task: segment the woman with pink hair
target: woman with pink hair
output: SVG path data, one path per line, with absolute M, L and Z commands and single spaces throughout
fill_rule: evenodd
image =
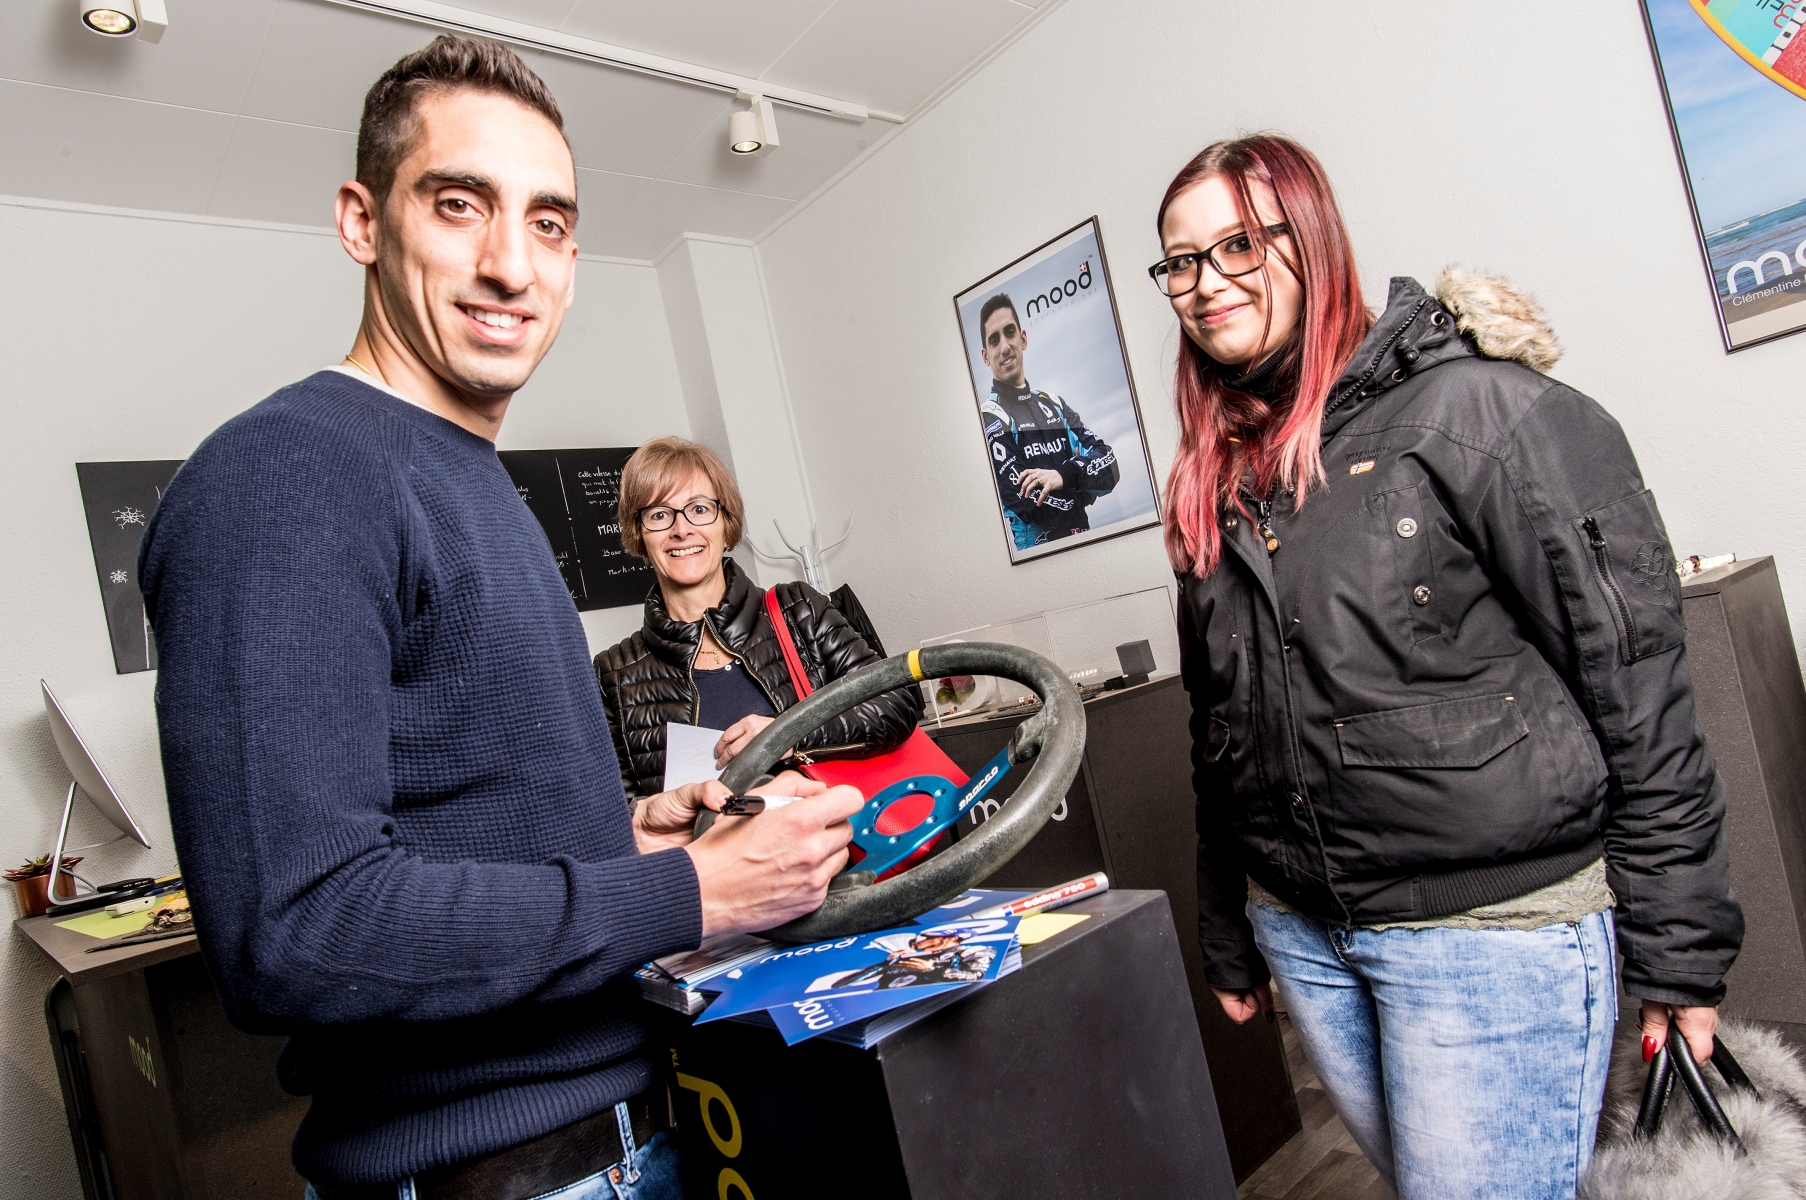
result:
M 1397 278 L 1377 319 L 1364 306 L 1347 233 L 1323 168 L 1302 146 L 1272 135 L 1212 144 L 1174 178 L 1158 212 L 1164 258 L 1149 270 L 1183 326 L 1174 389 L 1182 433 L 1164 508 L 1167 551 L 1180 580 L 1183 675 L 1192 700 L 1201 940 L 1211 983 L 1226 1013 L 1239 1022 L 1271 1008 L 1275 981 L 1338 1115 L 1402 1200 L 1571 1198 L 1592 1150 L 1617 1008 L 1619 951 L 1625 990 L 1641 1000 L 1646 1058 L 1676 1025 L 1696 1058 L 1709 1057 L 1724 977 L 1741 943 L 1742 913 L 1730 893 L 1723 828 L 1724 794 L 1695 718 L 1674 560 L 1657 508 L 1619 426 L 1598 404 L 1547 376 L 1558 349 L 1535 304 L 1496 280 L 1448 271 L 1433 293 Z

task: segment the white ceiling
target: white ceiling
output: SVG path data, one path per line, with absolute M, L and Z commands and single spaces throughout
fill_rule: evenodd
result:
M 160 44 L 100 38 L 79 27 L 75 0 L 0 0 L 0 194 L 326 227 L 337 187 L 352 171 L 356 126 L 365 90 L 389 64 L 435 36 L 429 27 L 316 0 L 167 0 L 170 25 Z M 746 159 L 726 151 L 726 124 L 735 102 L 719 92 L 539 51 L 522 52 L 561 101 L 578 168 L 584 252 L 648 260 L 684 231 L 754 238 L 895 126 L 874 119 L 861 124 L 779 106 L 780 148 Z M 465 8 L 890 111 L 906 114 L 1032 16 L 1043 0 L 452 0 Z

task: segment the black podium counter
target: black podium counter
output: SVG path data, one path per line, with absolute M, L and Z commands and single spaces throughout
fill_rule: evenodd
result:
M 738 1200 L 809 1200 L 857 1196 L 865 1200 L 1145 1200 L 1156 1197 L 1231 1200 L 1237 1194 L 1166 898 L 1158 892 L 1116 890 L 1062 909 L 1089 919 L 1024 951 L 1022 968 L 864 1049 L 817 1038 L 787 1047 L 775 1030 L 728 1020 L 693 1026 L 689 1018 L 646 1005 L 669 1066 L 688 1196 Z
M 1698 716 L 1727 794 L 1725 825 L 1733 890 L 1743 905 L 1746 927 L 1741 953 L 1727 977 L 1723 1014 L 1777 1025 L 1797 1044 L 1806 1045 L 1806 754 L 1806 690 L 1773 558 L 1761 557 L 1702 573 L 1682 587 L 1689 663 L 1694 683 Z
M 1237 1027 L 1223 1014 L 1206 981 L 1197 940 L 1196 843 L 1190 756 L 1189 701 L 1178 676 L 1166 676 L 1135 687 L 1104 693 L 1086 701 L 1087 740 L 1083 766 L 1062 807 L 1028 846 L 984 883 L 991 887 L 1042 888 L 1100 870 L 1107 873 L 1114 887 L 1163 890 L 1169 897 L 1175 930 L 1236 1178 L 1244 1179 L 1300 1130 L 1301 1122 L 1277 1027 L 1259 1020 Z M 967 772 L 974 772 L 997 753 L 1026 714 L 1014 713 L 925 727 L 945 752 Z M 994 814 L 1023 776 L 1014 771 L 956 827 L 967 832 Z

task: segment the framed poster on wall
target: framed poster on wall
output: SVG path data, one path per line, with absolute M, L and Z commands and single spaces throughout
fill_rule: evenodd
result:
M 1012 563 L 1019 563 L 1160 523 L 1159 505 L 1096 217 L 1092 217 L 1008 264 L 955 296 L 955 307 L 973 385 L 984 453 Z
M 1806 156 L 1797 151 L 1806 130 L 1806 37 L 1795 37 L 1806 17 L 1806 5 L 1780 0 L 1642 0 L 1644 16 L 1702 251 L 1714 287 L 1719 328 L 1728 353 L 1806 329 Z
M 82 462 L 75 464 L 117 674 L 156 670 L 157 647 L 147 617 L 137 573 L 140 542 L 182 460 Z
M 622 470 L 636 447 L 497 451 L 497 456 L 527 506 L 539 521 L 575 605 L 581 611 L 642 604 L 656 577 L 650 565 L 627 554 L 621 543 L 617 512 Z

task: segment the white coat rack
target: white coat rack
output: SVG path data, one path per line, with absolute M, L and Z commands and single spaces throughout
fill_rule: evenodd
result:
M 825 594 L 830 588 L 824 556 L 845 542 L 850 535 L 856 514 L 850 516 L 841 537 L 825 547 L 816 548 L 819 538 L 818 528 L 812 525 L 810 540 L 798 545 L 791 542 L 777 521 L 773 522 L 781 541 L 791 553 L 787 555 L 775 555 L 766 553 L 748 536 L 746 540 L 758 557 L 773 563 L 790 560 L 800 563 L 805 583 Z

